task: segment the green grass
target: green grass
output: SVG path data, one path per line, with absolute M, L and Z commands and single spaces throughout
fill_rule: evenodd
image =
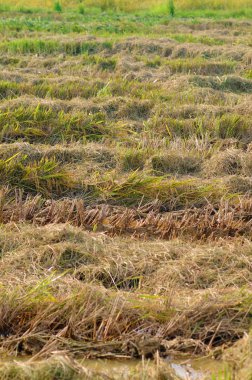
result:
M 25 163 L 25 157 L 20 157 L 18 154 L 6 160 L 0 160 L 0 183 L 25 189 L 26 192 L 37 192 L 47 196 L 51 196 L 55 194 L 60 195 L 67 189 L 71 189 L 73 182 L 69 174 L 60 168 L 59 163 L 55 160 L 41 159 L 40 161 L 36 162 Z
M 234 114 L 230 115 L 224 115 L 217 120 L 216 131 L 217 136 L 222 139 L 227 138 L 236 138 L 241 139 L 248 134 L 251 133 L 251 127 L 250 123 L 246 119 L 241 117 L 241 116 Z
M 215 38 L 213 38 L 206 36 L 194 36 L 191 34 L 171 34 L 171 36 L 170 37 L 177 41 L 181 43 L 187 43 L 185 42 L 192 43 L 200 43 L 211 46 L 218 45 L 222 45 L 225 43 L 224 40 Z
M 237 63 L 232 61 L 220 62 L 208 61 L 207 59 L 199 58 L 194 58 L 192 59 L 187 57 L 183 58 L 168 60 L 165 63 L 172 73 L 186 73 L 204 75 L 222 75 L 231 73 L 235 70 Z
M 248 70 L 246 71 L 244 76 L 249 79 L 252 79 L 252 70 Z
M 35 107 L 20 107 L 10 111 L 5 111 L 0 113 L 0 138 L 2 142 L 11 142 L 16 140 L 20 140 L 30 142 L 48 142 L 51 144 L 55 144 L 59 142 L 67 142 L 80 140 L 84 142 L 86 140 L 91 140 L 95 141 L 104 138 L 109 132 L 106 126 L 104 114 L 100 112 L 92 114 L 82 112 L 74 113 L 66 113 L 63 111 L 56 111 L 49 107 L 44 107 L 39 105 Z
M 63 8 L 62 10 L 62 6 L 60 2 L 58 1 L 57 0 L 54 4 L 54 11 L 58 12 L 62 12 Z
M 83 54 L 87 52 L 88 53 L 100 52 L 104 50 L 110 50 L 112 46 L 110 42 L 99 43 L 77 42 L 65 42 L 65 43 L 52 40 L 34 39 L 19 39 L 8 42 L 2 42 L 0 45 L 0 52 L 5 53 L 9 53 L 16 54 L 14 53 L 23 54 L 47 54 L 49 55 L 54 54 L 63 53 L 74 56 Z
M 127 13 L 119 11 L 103 13 L 99 11 L 86 8 L 85 14 L 81 14 L 78 7 L 73 11 L 67 11 L 55 14 L 41 9 L 30 9 L 30 12 L 20 9 L 14 14 L 10 12 L 4 12 L 4 9 L 8 10 L 10 8 L 2 6 L 2 11 L 5 15 L 1 22 L 0 31 L 5 34 L 10 34 L 14 32 L 29 31 L 64 34 L 73 33 L 81 33 L 94 34 L 102 36 L 111 36 L 142 35 L 164 36 L 164 26 L 178 21 L 182 18 L 188 19 L 188 23 L 194 22 L 197 23 L 197 19 L 204 17 L 217 20 L 224 20 L 228 18 L 252 18 L 252 9 L 242 9 L 234 11 L 205 9 L 197 10 L 176 11 L 176 18 L 170 18 L 166 7 L 159 10 L 151 9 L 149 12 Z M 193 36 L 187 33 L 174 33 L 174 29 L 168 33 L 180 42 L 203 43 L 210 45 L 223 45 L 223 39 L 204 36 Z M 39 48 L 43 50 L 44 46 Z M 39 16 L 43 13 L 43 17 Z
M 168 209 L 178 209 L 184 207 L 199 207 L 205 204 L 206 199 L 212 202 L 216 202 L 222 196 L 232 197 L 232 194 L 228 194 L 228 190 L 222 183 L 217 181 L 210 183 L 199 183 L 199 181 L 192 179 L 172 179 L 168 180 L 162 177 L 149 176 L 143 175 L 137 172 L 133 172 L 119 182 L 105 177 L 104 183 L 96 184 L 107 201 L 111 201 L 118 204 L 131 205 L 136 205 L 142 202 L 146 203 L 156 199 L 166 205 Z

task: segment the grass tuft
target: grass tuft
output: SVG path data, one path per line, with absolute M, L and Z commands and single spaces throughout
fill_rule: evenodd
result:
M 60 2 L 58 1 L 57 0 L 54 4 L 54 11 L 59 12 L 59 13 L 62 12 L 62 6 Z
M 176 16 L 175 15 L 175 9 L 174 0 L 169 0 L 168 7 L 169 11 L 169 15 L 172 17 Z

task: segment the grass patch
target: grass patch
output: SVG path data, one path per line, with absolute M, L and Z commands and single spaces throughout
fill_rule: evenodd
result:
M 136 205 L 143 202 L 146 203 L 155 200 L 159 200 L 170 209 L 174 208 L 177 209 L 185 207 L 199 207 L 205 203 L 207 198 L 208 199 L 213 202 L 226 194 L 228 190 L 220 183 L 216 182 L 201 184 L 196 180 L 190 179 L 183 179 L 179 180 L 175 179 L 168 180 L 162 177 L 144 176 L 137 172 L 133 172 L 124 179 L 119 182 L 113 181 L 110 184 L 107 180 L 104 184 L 97 185 L 107 200 L 115 201 L 117 203 L 127 205 Z
M 217 120 L 216 129 L 216 133 L 219 138 L 236 138 L 241 139 L 247 135 L 251 133 L 251 127 L 249 121 L 239 115 L 232 114 L 230 115 L 224 115 Z
M 213 38 L 206 36 L 195 36 L 191 34 L 172 34 L 171 37 L 172 38 L 177 41 L 181 43 L 199 43 L 211 46 L 216 45 L 223 45 L 224 43 L 224 41 L 220 39 Z
M 0 160 L 0 168 L 1 172 L 0 177 L 0 182 L 3 184 L 22 188 L 29 192 L 38 192 L 47 196 L 60 195 L 65 191 L 71 189 L 73 185 L 73 181 L 70 175 L 60 167 L 59 163 L 54 159 L 42 159 L 36 162 L 24 163 L 25 158 L 20 157 L 18 154 L 6 160 Z
M 62 111 L 56 111 L 49 107 L 44 107 L 39 105 L 36 107 L 20 107 L 11 111 L 1 112 L 0 115 L 0 138 L 2 142 L 12 142 L 18 140 L 30 142 L 47 142 L 54 144 L 61 142 L 68 142 L 80 140 L 85 141 L 86 139 L 95 141 L 101 139 L 107 135 L 108 131 L 105 121 L 105 117 L 103 113 L 90 114 L 84 113 L 66 113 Z
M 205 75 L 221 75 L 230 73 L 234 72 L 235 66 L 236 68 L 236 63 L 231 61 L 221 62 L 214 62 L 206 60 L 202 58 L 195 58 L 191 59 L 187 58 L 182 59 L 178 58 L 179 59 L 167 60 L 164 64 L 170 69 L 172 73 L 183 73 Z
M 142 150 L 129 149 L 122 153 L 121 155 L 121 162 L 122 170 L 125 171 L 131 171 L 142 170 L 144 167 L 146 155 L 146 153 Z
M 155 173 L 160 175 L 169 174 L 191 174 L 196 172 L 200 170 L 201 164 L 200 157 L 196 157 L 192 155 L 181 155 L 174 153 L 169 153 L 171 154 L 153 156 L 151 160 L 151 164 L 153 169 Z
M 0 45 L 0 50 L 2 53 L 21 54 L 42 54 L 49 55 L 54 54 L 63 53 L 74 56 L 83 54 L 88 52 L 88 53 L 111 49 L 111 43 L 107 42 L 98 44 L 91 43 L 78 41 L 68 42 L 62 42 L 55 40 L 31 39 L 18 39 L 7 42 L 2 42 Z
M 202 77 L 198 77 L 192 78 L 192 82 L 200 87 L 209 87 L 219 91 L 229 91 L 237 93 L 252 93 L 252 82 L 249 80 L 244 79 L 240 77 L 228 76 L 220 80 L 221 79 L 216 79 L 212 77 L 206 78 Z

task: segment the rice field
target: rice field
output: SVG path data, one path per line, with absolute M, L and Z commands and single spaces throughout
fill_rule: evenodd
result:
M 88 0 L 84 2 L 18 1 L 6 0 L 0 7 L 0 309 L 0 380 L 154 379 L 159 380 L 251 380 L 252 264 L 252 4 L 250 0 L 160 1 Z M 172 363 L 178 359 L 187 375 L 179 373 Z M 197 376 L 189 369 L 199 360 Z M 210 360 L 213 364 L 208 367 L 200 366 L 201 360 Z M 120 366 L 113 370 L 114 361 Z

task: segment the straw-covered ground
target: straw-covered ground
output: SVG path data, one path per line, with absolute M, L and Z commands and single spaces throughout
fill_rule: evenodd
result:
M 200 7 L 181 1 L 176 13 L 184 16 L 172 18 L 161 6 L 154 11 L 129 12 L 124 2 L 120 11 L 117 2 L 85 3 L 97 8 L 89 8 L 83 3 L 70 10 L 60 3 L 42 10 L 39 3 L 30 8 L 23 1 L 18 8 L 12 1 L 1 7 L 0 18 L 0 344 L 0 353 L 4 359 L 0 367 L 0 379 L 37 380 L 64 379 L 112 379 L 116 376 L 86 368 L 81 358 L 155 358 L 155 365 L 150 367 L 141 364 L 132 372 L 124 375 L 124 379 L 177 379 L 163 358 L 173 355 L 206 356 L 224 360 L 230 365 L 226 373 L 215 375 L 206 374 L 206 378 L 248 380 L 252 377 L 250 332 L 252 312 L 252 23 L 249 2 L 239 2 L 241 9 L 220 9 L 215 1 L 210 18 L 188 17 L 200 14 Z

